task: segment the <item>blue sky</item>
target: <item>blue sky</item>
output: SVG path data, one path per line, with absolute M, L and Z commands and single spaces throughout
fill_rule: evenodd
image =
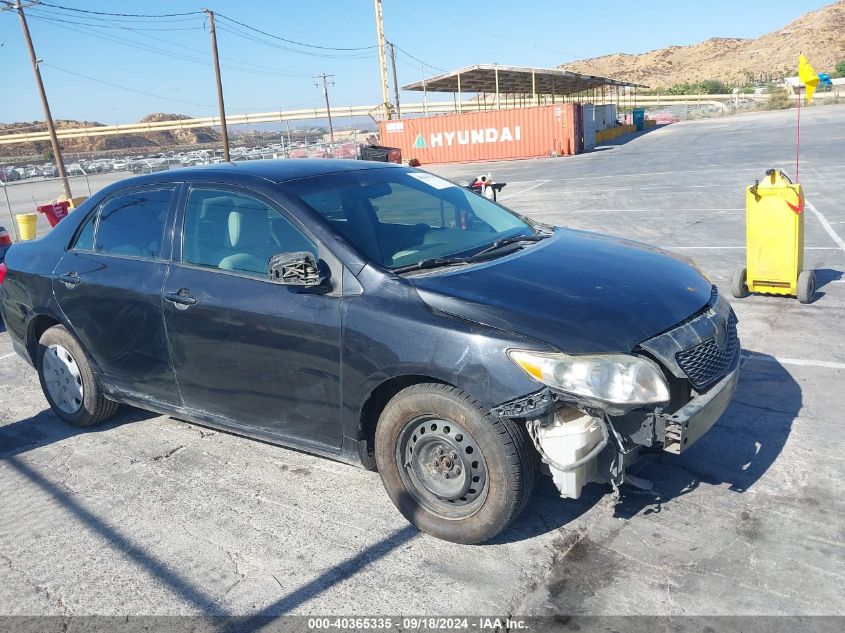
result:
M 402 48 L 397 64 L 400 85 L 440 72 L 432 68 L 452 69 L 477 63 L 552 67 L 570 60 L 618 52 L 638 53 L 670 45 L 692 44 L 711 37 L 759 37 L 826 3 L 815 0 L 766 0 L 650 1 L 490 0 L 484 3 L 441 0 L 384 0 L 385 36 Z M 172 112 L 204 117 L 216 113 L 216 94 L 210 59 L 210 45 L 203 15 L 177 16 L 164 20 L 119 19 L 65 11 L 44 5 L 26 10 L 54 117 L 114 123 L 132 122 L 151 112 Z M 218 34 L 227 111 L 235 113 L 319 106 L 323 97 L 310 75 L 324 72 L 336 75 L 330 90 L 333 105 L 360 105 L 380 101 L 377 58 L 374 50 L 340 51 L 301 47 L 274 40 L 275 47 L 235 34 L 236 29 L 261 41 L 269 39 L 218 17 Z M 376 43 L 372 0 L 46 0 L 49 4 L 93 11 L 145 14 L 190 12 L 206 7 L 224 16 L 284 38 L 334 48 L 368 47 Z M 11 12 L 0 13 L 0 70 L 3 88 L 0 100 L 0 122 L 43 119 L 17 15 Z M 420 101 L 419 92 L 402 95 L 405 101 Z M 429 65 L 425 70 L 410 55 Z M 118 86 L 150 94 L 136 94 Z

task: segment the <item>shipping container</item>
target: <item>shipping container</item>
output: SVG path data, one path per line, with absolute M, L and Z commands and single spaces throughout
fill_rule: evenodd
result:
M 605 130 L 616 125 L 617 110 L 615 104 L 594 105 L 594 116 L 596 125 L 595 129 L 598 131 Z
M 380 139 L 383 144 L 402 149 L 403 158 L 416 158 L 422 164 L 539 157 L 569 153 L 577 153 L 582 146 L 580 124 L 580 105 L 572 103 L 502 110 L 493 110 L 387 121 L 380 122 Z M 567 145 L 570 151 L 564 152 Z
M 590 104 L 585 104 L 582 111 L 583 129 L 583 145 L 585 150 L 591 150 L 595 148 L 596 142 L 596 116 L 598 112 L 598 108 Z
M 566 156 L 582 153 L 584 149 L 582 108 L 581 104 L 571 103 L 560 105 L 561 114 L 563 139 L 561 153 Z

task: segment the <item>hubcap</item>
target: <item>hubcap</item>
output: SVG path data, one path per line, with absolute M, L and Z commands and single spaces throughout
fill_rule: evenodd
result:
M 487 489 L 487 466 L 481 451 L 475 441 L 463 427 L 453 421 L 430 417 L 414 419 L 407 424 L 400 434 L 397 446 L 397 460 L 400 466 L 400 473 L 408 489 L 416 501 L 435 514 L 444 514 L 449 518 L 458 518 L 472 514 L 483 504 Z
M 84 394 L 84 389 L 80 371 L 77 363 L 67 349 L 60 345 L 51 345 L 45 352 L 43 357 L 42 372 L 47 390 L 54 404 L 62 411 L 69 414 L 74 414 L 81 408 Z

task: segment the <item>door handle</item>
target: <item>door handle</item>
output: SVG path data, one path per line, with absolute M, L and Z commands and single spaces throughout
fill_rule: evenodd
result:
M 73 288 L 82 282 L 81 278 L 80 278 L 76 272 L 71 272 L 66 274 L 59 276 L 59 280 L 69 289 Z
M 197 299 L 186 289 L 181 289 L 177 292 L 169 292 L 165 294 L 164 299 L 176 305 L 174 306 L 178 309 L 184 310 L 197 303 Z

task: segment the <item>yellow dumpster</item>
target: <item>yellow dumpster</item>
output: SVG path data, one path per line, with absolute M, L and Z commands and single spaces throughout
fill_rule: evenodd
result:
M 746 188 L 746 267 L 734 272 L 731 285 L 733 297 L 742 298 L 751 293 L 797 296 L 801 303 L 811 303 L 815 290 L 815 271 L 803 269 L 804 249 L 804 195 L 800 184 L 795 184 L 781 171 L 769 168 L 764 179 Z
M 36 238 L 36 232 L 37 214 L 33 213 L 27 213 L 25 214 L 17 214 L 16 219 L 19 229 L 20 239 L 21 241 L 32 240 Z

